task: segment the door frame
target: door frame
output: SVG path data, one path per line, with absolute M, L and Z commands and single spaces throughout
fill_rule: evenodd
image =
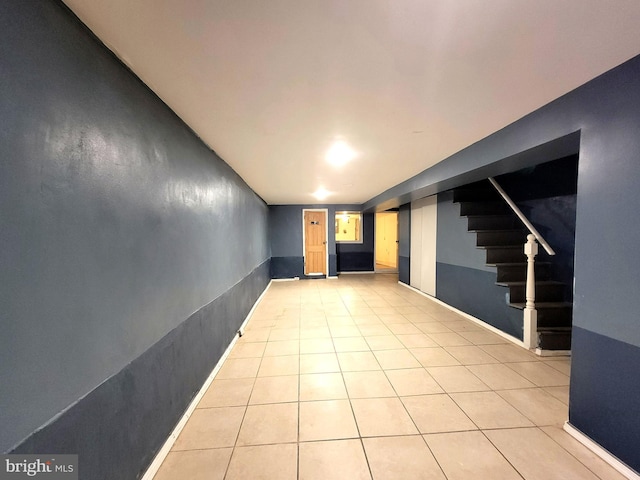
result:
M 326 273 L 324 277 L 329 278 L 329 250 L 328 227 L 330 219 L 329 218 L 329 212 L 327 208 L 303 208 L 301 222 L 302 220 L 302 239 L 303 261 L 303 276 L 317 277 L 314 275 L 306 275 L 304 265 L 305 260 L 306 248 L 306 237 L 305 212 L 324 212 L 326 221 L 325 222 L 325 269 Z
M 373 249 L 374 257 L 373 261 L 374 265 L 374 273 L 399 273 L 399 225 L 398 216 L 399 212 L 389 212 L 383 211 L 381 212 L 374 212 L 374 251 Z M 396 268 L 391 268 L 381 269 L 377 268 L 376 256 L 377 238 L 377 213 L 396 213 Z

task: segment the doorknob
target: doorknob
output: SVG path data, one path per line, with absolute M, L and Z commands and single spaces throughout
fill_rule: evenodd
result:
M 326 245 L 328 243 L 325 241 L 323 241 L 323 245 Z

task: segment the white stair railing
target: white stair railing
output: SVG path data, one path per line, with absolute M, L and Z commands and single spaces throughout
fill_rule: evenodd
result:
M 554 251 L 508 195 L 494 179 L 489 177 L 490 182 L 518 217 L 531 233 L 527 237 L 527 241 L 524 245 L 524 252 L 527 257 L 527 269 L 525 298 L 526 302 L 523 317 L 523 342 L 527 348 L 531 349 L 537 347 L 537 311 L 535 307 L 535 257 L 538 253 L 538 241 L 549 255 L 555 255 Z

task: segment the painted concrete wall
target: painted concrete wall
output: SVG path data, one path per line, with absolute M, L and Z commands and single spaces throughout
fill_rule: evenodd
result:
M 347 211 L 361 211 L 361 205 L 316 204 L 318 205 L 269 205 L 269 240 L 271 248 L 271 278 L 283 278 L 304 277 L 302 210 L 307 208 L 318 209 L 327 208 L 329 225 L 328 234 L 329 276 L 337 275 L 339 266 L 346 271 L 373 271 L 373 214 L 365 214 L 363 220 L 363 244 L 336 244 L 333 220 L 336 212 Z
M 640 472 L 640 379 L 637 370 L 640 360 L 640 328 L 635 301 L 639 285 L 640 257 L 637 253 L 638 228 L 635 221 L 640 202 L 640 56 L 631 60 L 552 102 L 418 175 L 398 185 L 365 203 L 364 208 L 390 208 L 443 190 L 535 164 L 540 157 L 556 158 L 580 152 L 576 212 L 574 318 L 570 410 L 571 423 L 633 468 Z
M 0 452 L 80 453 L 80 468 L 85 478 L 135 478 L 155 453 L 232 338 L 253 303 L 268 282 L 269 256 L 267 237 L 268 208 L 262 200 L 166 106 L 100 43 L 59 1 L 29 2 L 10 0 L 0 2 L 0 324 Z

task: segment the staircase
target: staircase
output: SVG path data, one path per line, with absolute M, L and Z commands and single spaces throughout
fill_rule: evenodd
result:
M 523 249 L 529 232 L 507 204 L 489 182 L 485 180 L 453 189 L 453 201 L 460 204 L 460 215 L 468 218 L 468 232 L 475 232 L 477 239 L 476 246 L 486 251 L 486 264 L 497 268 L 496 284 L 507 289 L 506 301 L 509 306 L 524 311 L 525 301 L 527 261 Z M 566 294 L 571 290 L 563 283 L 553 279 L 553 258 L 541 249 L 535 261 L 536 309 L 538 313 L 537 348 L 544 350 L 571 350 L 572 303 Z

